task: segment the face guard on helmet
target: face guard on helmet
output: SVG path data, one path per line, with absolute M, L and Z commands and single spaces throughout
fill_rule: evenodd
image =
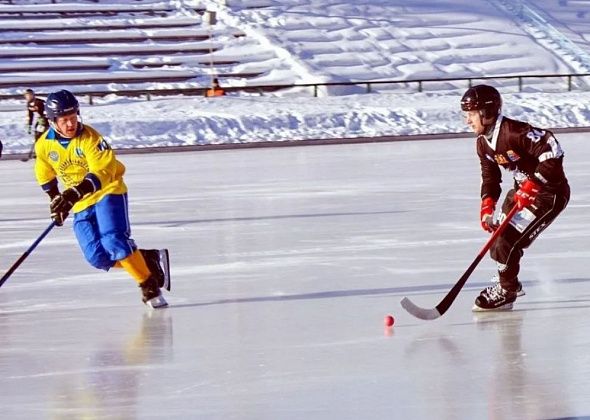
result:
M 61 90 L 49 94 L 46 100 L 45 109 L 45 113 L 52 128 L 57 131 L 60 135 L 64 136 L 58 129 L 55 123 L 56 118 L 75 113 L 78 117 L 78 131 L 81 126 L 81 121 L 79 109 L 79 102 L 72 93 L 66 90 Z
M 464 94 L 461 100 L 461 107 L 462 111 L 478 111 L 483 125 L 488 126 L 494 123 L 500 114 L 502 105 L 502 101 L 500 93 L 493 87 L 488 85 L 477 85 L 468 89 Z

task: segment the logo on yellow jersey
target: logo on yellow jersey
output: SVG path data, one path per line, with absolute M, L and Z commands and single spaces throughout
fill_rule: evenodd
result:
M 55 162 L 57 162 L 59 159 L 59 154 L 55 151 L 51 151 L 49 154 L 49 159 L 50 159 Z
M 57 168 L 57 173 L 65 185 L 69 187 L 79 184 L 84 178 L 89 171 L 88 163 L 84 160 L 76 159 L 67 159 L 62 161 Z
M 107 150 L 110 150 L 111 148 L 110 144 L 104 139 L 102 139 L 102 140 L 98 145 L 97 147 L 100 152 L 103 152 Z

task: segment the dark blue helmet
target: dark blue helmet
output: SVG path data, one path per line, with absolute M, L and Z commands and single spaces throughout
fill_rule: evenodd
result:
M 66 90 L 61 90 L 49 94 L 46 100 L 45 109 L 45 113 L 50 120 L 55 120 L 55 118 L 74 112 L 79 113 L 79 102 L 72 93 Z

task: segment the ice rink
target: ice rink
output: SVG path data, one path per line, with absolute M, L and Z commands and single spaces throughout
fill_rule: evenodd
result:
M 529 419 L 590 418 L 590 311 L 589 238 L 590 176 L 588 134 L 560 134 L 559 139 L 566 153 L 565 168 L 572 187 L 572 198 L 567 209 L 525 254 L 521 276 L 526 292 L 511 312 L 474 315 L 470 308 L 479 290 L 488 285 L 496 265 L 485 257 L 450 310 L 437 321 L 421 321 L 404 312 L 399 302 L 406 295 L 423 307 L 434 307 L 470 264 L 488 238 L 479 225 L 479 167 L 473 139 L 134 155 L 119 156 L 126 165 L 133 237 L 141 248 L 168 247 L 171 253 L 172 292 L 166 295 L 171 307 L 151 313 L 142 303 L 137 285 L 123 271 L 99 272 L 85 263 L 73 236 L 70 219 L 64 227 L 54 229 L 0 290 L 0 406 L 3 419 L 398 419 Z M 34 182 L 33 162 L 0 161 L 0 270 L 2 275 L 48 225 L 48 200 Z M 393 329 L 384 328 L 383 317 L 390 312 L 397 319 Z

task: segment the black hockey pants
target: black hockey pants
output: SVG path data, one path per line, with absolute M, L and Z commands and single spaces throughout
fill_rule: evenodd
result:
M 528 248 L 541 232 L 548 227 L 567 206 L 570 196 L 570 187 L 565 183 L 558 193 L 546 192 L 541 191 L 537 197 L 534 204 L 517 213 L 508 226 L 491 247 L 490 252 L 491 258 L 497 262 L 501 287 L 510 291 L 516 291 L 518 287 L 518 275 L 520 268 L 520 261 L 524 253 L 524 249 Z M 507 214 L 514 205 L 513 198 L 515 189 L 509 191 L 502 205 L 502 214 Z

